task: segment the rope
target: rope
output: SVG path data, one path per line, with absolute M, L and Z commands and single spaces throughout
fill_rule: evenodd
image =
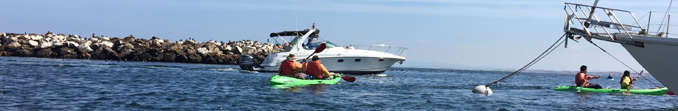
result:
M 610 56 L 616 60 L 621 63 L 628 68 L 634 72 L 638 74 L 640 72 L 638 72 L 623 62 L 608 52 L 596 44 L 592 42 L 591 42 L 593 45 L 597 47 Z M 646 78 L 647 77 L 642 76 L 645 80 L 656 86 L 658 86 L 657 84 L 653 82 Z
M 484 86 L 488 87 L 491 85 L 499 82 L 509 78 L 525 70 L 535 64 L 542 59 L 547 55 L 551 53 L 555 48 L 559 46 L 567 40 L 560 41 L 565 37 L 566 34 L 563 34 L 560 38 L 545 51 L 542 53 L 536 58 L 523 67 L 507 76 L 500 79 L 496 81 L 489 83 L 486 85 Z
M 662 22 L 660 23 L 662 23 L 659 27 L 657 32 L 660 32 L 662 28 L 662 26 L 664 22 L 667 17 L 667 16 L 670 11 L 670 10 L 672 3 L 673 0 L 671 0 L 666 12 L 663 18 L 662 17 Z

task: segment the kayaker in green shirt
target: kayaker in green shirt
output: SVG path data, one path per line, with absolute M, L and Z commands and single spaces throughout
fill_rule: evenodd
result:
M 633 81 L 637 81 L 637 79 L 631 78 L 630 75 L 630 71 L 626 70 L 625 72 L 624 70 L 624 75 L 622 77 L 620 81 L 621 87 L 621 89 L 628 89 L 632 87 L 633 85 Z

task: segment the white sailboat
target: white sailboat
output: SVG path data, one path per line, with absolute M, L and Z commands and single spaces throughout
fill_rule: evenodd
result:
M 648 22 L 647 27 L 643 27 L 633 13 L 625 10 L 602 7 L 597 7 L 597 0 L 593 6 L 573 3 L 565 3 L 565 9 L 567 16 L 564 28 L 567 37 L 571 39 L 575 40 L 581 37 L 592 43 L 591 38 L 599 40 L 617 43 L 621 44 L 635 59 L 639 63 L 660 82 L 674 92 L 678 92 L 678 39 L 674 38 L 668 36 L 668 24 L 666 24 L 666 31 L 650 32 L 649 29 L 651 14 Z M 633 24 L 622 24 L 631 22 Z M 624 15 L 625 17 L 619 16 Z

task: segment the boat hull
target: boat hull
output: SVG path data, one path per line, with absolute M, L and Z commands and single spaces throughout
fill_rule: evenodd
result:
M 586 88 L 582 88 L 574 86 L 559 86 L 554 89 L 554 90 L 559 91 L 567 91 L 576 92 L 578 91 L 583 92 L 602 93 L 624 93 L 628 90 L 626 89 L 602 89 Z M 669 89 L 665 87 L 660 87 L 662 88 L 650 89 L 632 89 L 628 92 L 631 94 L 635 94 L 654 95 L 663 95 L 670 91 L 669 90 Z
M 675 74 L 678 73 L 678 68 L 676 64 L 678 61 L 678 44 L 670 44 L 648 41 L 641 41 L 643 37 L 637 36 L 633 39 L 639 42 L 643 42 L 643 48 L 635 45 L 621 44 L 636 60 L 639 63 L 656 79 L 664 85 L 674 92 L 677 92 L 676 88 L 678 88 L 678 75 Z
M 381 73 L 387 70 L 394 64 L 398 62 L 403 63 L 401 62 L 406 60 L 404 57 L 386 53 L 373 51 L 357 50 L 348 50 L 341 48 L 330 48 L 323 52 L 314 54 L 315 55 L 319 56 L 319 59 L 327 69 L 329 72 L 349 74 L 355 74 L 359 75 L 364 74 L 376 74 Z M 260 65 L 258 71 L 263 72 L 278 72 L 281 62 L 285 60 L 289 52 L 282 52 L 280 53 L 273 53 L 268 56 Z M 297 61 L 300 62 L 314 52 L 310 50 L 302 51 L 296 52 Z

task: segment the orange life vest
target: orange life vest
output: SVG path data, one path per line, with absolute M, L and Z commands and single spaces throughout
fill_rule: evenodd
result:
M 294 77 L 296 75 L 297 71 L 298 70 L 294 70 L 292 66 L 293 66 L 294 62 L 286 60 L 285 60 L 281 63 L 280 70 L 280 75 L 286 76 L 290 76 Z
M 323 78 L 323 76 L 322 67 L 320 65 L 323 63 L 320 61 L 312 61 L 307 63 L 306 73 L 311 76 L 314 76 L 319 78 Z
M 588 78 L 587 74 L 584 73 L 584 81 L 581 81 L 582 78 L 581 77 L 579 74 L 579 72 L 576 77 L 575 75 L 575 82 L 577 86 L 580 86 L 579 83 L 583 82 L 585 83 L 581 84 L 581 86 L 585 86 L 588 82 L 588 81 L 587 77 Z

